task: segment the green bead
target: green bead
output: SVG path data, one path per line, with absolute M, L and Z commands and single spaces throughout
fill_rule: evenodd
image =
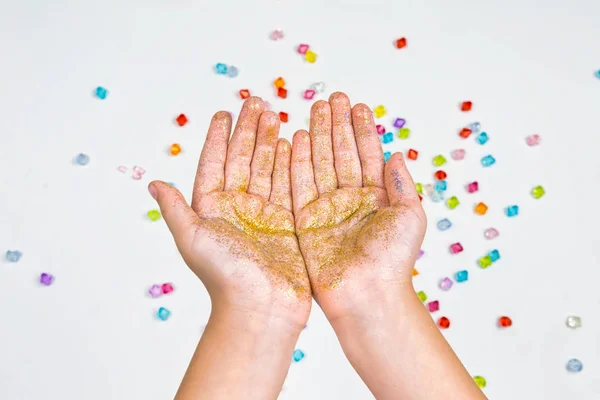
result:
M 460 203 L 456 196 L 453 196 L 447 200 L 447 206 L 451 209 L 453 209 L 457 207 Z
M 440 166 L 446 163 L 447 160 L 446 159 L 443 155 L 437 155 L 437 156 L 433 158 L 433 164 L 437 166 Z
M 488 255 L 479 259 L 479 263 L 481 267 L 482 268 L 484 269 L 492 265 L 492 260 L 490 256 Z
M 399 130 L 398 137 L 401 139 L 406 139 L 409 137 L 410 133 L 410 129 L 408 128 L 402 128 Z
M 545 193 L 545 191 L 543 187 L 539 185 L 532 189 L 532 196 L 536 199 L 538 199 L 542 197 Z
M 484 389 L 487 383 L 484 377 L 480 376 L 474 376 L 473 378 L 478 387 Z
M 422 194 L 423 188 L 422 184 L 420 183 L 416 183 L 415 185 L 417 193 Z
M 425 302 L 427 299 L 428 298 L 424 291 L 419 291 L 417 294 L 418 298 L 423 302 Z
M 155 209 L 154 210 L 150 210 L 147 214 L 149 218 L 153 221 L 156 221 L 161 218 L 161 215 L 159 211 Z

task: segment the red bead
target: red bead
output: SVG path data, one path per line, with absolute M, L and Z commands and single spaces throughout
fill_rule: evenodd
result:
M 423 198 L 420 194 L 418 195 L 421 202 L 423 200 Z
M 435 172 L 435 178 L 438 180 L 442 180 L 446 179 L 447 175 L 443 170 L 439 170 Z
M 184 126 L 188 121 L 187 117 L 184 114 L 180 114 L 176 119 L 176 120 L 179 125 L 180 126 Z
M 279 89 L 278 87 L 277 93 L 278 97 L 283 98 L 285 99 L 287 96 L 287 90 L 285 88 L 281 87 Z
M 239 91 L 240 96 L 242 99 L 246 99 L 246 98 L 250 97 L 250 91 L 248 89 L 244 89 Z
M 505 316 L 503 316 L 499 318 L 498 322 L 501 327 L 509 327 L 512 325 L 512 321 L 509 317 Z
M 449 319 L 445 317 L 441 317 L 438 321 L 438 326 L 443 329 L 445 329 L 449 328 L 450 324 L 450 320 Z
M 417 151 L 413 149 L 409 149 L 407 156 L 409 159 L 413 160 L 417 160 L 418 155 L 418 151 Z
M 464 128 L 460 131 L 459 136 L 461 136 L 463 138 L 468 138 L 472 132 L 472 130 L 468 128 Z
M 472 108 L 472 102 L 470 101 L 466 101 L 461 104 L 461 110 L 464 112 L 470 111 Z
M 161 287 L 163 293 L 166 294 L 173 292 L 174 289 L 172 284 L 170 283 L 163 283 Z
M 288 114 L 284 112 L 279 112 L 279 116 L 282 123 L 283 122 L 287 123 L 288 121 Z
M 403 37 L 403 38 L 398 39 L 396 42 L 396 46 L 398 49 L 402 49 L 402 48 L 406 47 L 407 43 L 406 38 Z

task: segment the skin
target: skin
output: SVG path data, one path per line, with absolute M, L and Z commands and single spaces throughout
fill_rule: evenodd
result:
M 216 113 L 212 119 L 199 161 L 191 207 L 178 190 L 161 181 L 150 182 L 149 192 L 158 202 L 163 216 L 186 263 L 205 285 L 211 298 L 212 312 L 207 326 L 175 399 L 276 398 L 281 389 L 298 336 L 309 316 L 311 304 L 310 284 L 295 234 L 290 183 L 291 146 L 285 139 L 278 139 L 279 119 L 273 112 L 267 111 L 261 98 L 249 98 L 243 105 L 237 124 L 231 137 L 231 115 L 223 111 Z

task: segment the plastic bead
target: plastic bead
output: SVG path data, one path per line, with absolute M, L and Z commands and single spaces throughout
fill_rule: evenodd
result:
M 494 228 L 489 228 L 484 231 L 484 236 L 489 240 L 496 238 L 499 234 L 498 230 L 497 230 Z
M 392 153 L 390 152 L 384 152 L 384 161 L 387 162 L 388 162 L 390 157 L 391 157 Z
M 393 133 L 391 132 L 387 132 L 382 136 L 382 140 L 384 144 L 385 144 L 389 143 L 393 141 Z
M 283 30 L 279 29 L 275 29 L 270 35 L 270 39 L 276 41 L 280 40 L 284 38 L 284 34 Z
M 484 377 L 480 376 L 475 376 L 473 377 L 474 381 L 479 388 L 485 388 L 487 383 Z
M 285 88 L 281 87 L 282 88 L 278 88 L 277 92 L 277 96 L 284 99 L 287 98 L 287 90 Z
M 83 153 L 81 153 L 77 155 L 75 159 L 76 164 L 83 166 L 87 165 L 89 162 L 89 156 Z
M 40 276 L 40 283 L 46 286 L 50 286 L 53 282 L 54 280 L 54 276 L 50 274 L 46 273 L 42 273 Z
M 384 134 L 386 131 L 385 127 L 383 125 L 379 124 L 377 126 L 376 124 L 376 129 L 378 134 Z
M 469 123 L 468 128 L 474 133 L 479 133 L 481 129 L 481 124 L 478 122 L 474 122 L 470 124 Z
M 314 97 L 316 93 L 315 90 L 311 89 L 307 89 L 304 93 L 303 97 L 307 100 L 312 100 Z
M 439 180 L 434 183 L 434 189 L 437 191 L 446 191 L 447 189 L 447 181 L 443 180 Z
M 527 145 L 532 146 L 540 145 L 541 139 L 540 135 L 536 134 L 534 134 L 527 137 L 526 136 L 526 141 Z
M 307 44 L 300 44 L 297 50 L 299 54 L 301 54 L 305 55 L 309 49 L 309 45 Z
M 500 327 L 506 328 L 512 326 L 512 321 L 509 317 L 505 316 L 503 316 L 499 318 L 498 323 Z
M 173 292 L 174 290 L 173 285 L 170 283 L 165 283 L 161 285 L 161 290 L 163 294 L 168 294 Z
M 446 218 L 443 219 L 439 221 L 438 220 L 437 226 L 440 231 L 444 231 L 450 228 L 452 225 L 451 221 L 450 221 Z
M 434 202 L 441 202 L 444 198 L 444 192 L 435 190 L 431 196 L 431 200 Z
M 479 182 L 475 181 L 473 182 L 472 182 L 467 185 L 467 189 L 468 193 L 473 193 L 478 191 L 478 183 Z
M 311 89 L 315 90 L 316 93 L 320 93 L 324 92 L 325 88 L 325 86 L 324 82 L 315 82 L 317 83 L 313 83 L 310 87 Z
M 427 307 L 430 312 L 434 312 L 439 310 L 439 301 L 435 300 L 436 301 L 432 301 L 427 304 Z
M 293 360 L 294 362 L 298 362 L 302 360 L 305 356 L 304 352 L 302 350 L 296 349 L 293 353 Z
M 423 185 L 421 183 L 417 183 L 415 184 L 415 188 L 417 192 L 417 193 L 421 194 L 423 191 Z
M 407 158 L 411 160 L 417 160 L 418 156 L 418 151 L 417 151 L 413 149 L 409 149 L 409 150 L 407 154 Z
M 464 250 L 462 245 L 458 242 L 457 243 L 451 244 L 449 249 L 452 254 L 456 254 L 461 252 Z
M 488 156 L 484 156 L 481 160 L 481 162 L 484 167 L 489 167 L 493 165 L 496 161 L 494 157 L 490 155 L 486 155 Z
M 453 281 L 450 278 L 446 277 L 440 282 L 440 288 L 443 290 L 447 291 L 451 289 L 453 285 Z
M 572 329 L 576 329 L 582 327 L 582 322 L 580 317 L 576 316 L 568 316 L 566 323 L 567 326 Z
M 120 165 L 122 166 L 118 166 L 117 169 L 119 172 L 123 173 L 127 172 L 127 167 Z
M 22 256 L 22 252 L 17 250 L 8 250 L 6 253 L 5 257 L 7 262 L 15 263 L 19 261 Z
M 171 145 L 169 151 L 171 155 L 175 156 L 177 155 L 181 152 L 181 148 L 179 144 L 176 143 Z
M 567 363 L 567 370 L 570 372 L 576 373 L 581 371 L 583 367 L 583 365 L 581 361 L 577 359 L 570 359 Z
M 464 101 L 461 105 L 461 111 L 466 112 L 470 111 L 472 108 L 472 102 L 470 101 Z
M 487 133 L 486 132 L 482 132 L 477 135 L 476 140 L 480 145 L 483 145 L 489 141 L 489 137 Z
M 437 170 L 434 175 L 437 180 L 443 180 L 447 178 L 447 174 L 442 170 Z
M 496 249 L 494 250 L 492 250 L 488 255 L 493 263 L 500 259 L 500 254 L 498 250 Z
M 410 129 L 408 128 L 402 128 L 399 130 L 398 137 L 401 139 L 407 139 L 410 135 Z
M 278 77 L 274 82 L 274 85 L 277 89 L 285 87 L 285 81 L 282 77 Z
M 466 270 L 462 270 L 456 273 L 456 281 L 460 283 L 463 282 L 468 281 L 468 271 Z
M 405 119 L 400 118 L 396 118 L 393 123 L 393 126 L 397 128 L 402 128 L 405 124 L 406 123 Z
M 475 212 L 480 215 L 485 215 L 488 209 L 487 205 L 485 203 L 481 202 L 477 204 L 475 208 Z
M 447 160 L 446 159 L 443 155 L 438 155 L 433 158 L 433 164 L 436 166 L 440 166 L 446 163 Z
M 161 215 L 159 211 L 155 209 L 154 210 L 150 210 L 147 214 L 149 218 L 153 221 L 156 221 L 160 219 L 161 217 Z
M 471 135 L 472 131 L 472 130 L 468 128 L 464 128 L 459 132 L 459 136 L 466 139 L 467 138 Z
M 423 185 L 423 190 L 426 195 L 430 196 L 434 193 L 434 189 L 432 184 L 427 184 Z
M 465 156 L 466 152 L 464 149 L 458 149 L 453 151 L 452 150 L 451 156 L 453 160 L 458 161 L 463 160 Z
M 160 307 L 157 313 L 157 317 L 161 320 L 164 321 L 168 320 L 171 314 L 171 311 L 163 307 Z
M 286 123 L 288 122 L 288 117 L 289 117 L 287 113 L 285 112 L 279 112 L 280 121 Z
M 312 63 L 316 62 L 317 56 L 317 54 L 310 50 L 307 50 L 305 54 L 305 60 L 310 63 Z
M 250 91 L 247 89 L 243 89 L 239 91 L 239 94 L 242 99 L 248 99 L 246 98 L 250 97 Z
M 177 122 L 179 126 L 185 126 L 188 121 L 188 119 L 185 114 L 181 114 L 176 118 L 176 122 Z
M 518 215 L 519 213 L 519 207 L 516 205 L 510 205 L 512 206 L 508 206 L 505 211 L 507 216 L 509 217 L 513 217 Z
M 597 70 L 594 74 L 599 80 L 600 78 L 600 70 Z
M 227 72 L 227 76 L 231 78 L 234 78 L 238 76 L 239 75 L 239 71 L 238 68 L 232 65 L 228 68 Z
M 154 284 L 148 291 L 149 295 L 154 298 L 159 297 L 163 294 L 162 289 L 160 285 Z
M 450 320 L 446 317 L 441 317 L 438 321 L 438 326 L 443 329 L 446 329 L 450 327 Z
M 422 301 L 420 302 L 425 302 L 427 300 L 427 296 L 425 292 L 423 291 L 419 291 L 417 294 L 418 298 Z
M 447 200 L 447 206 L 451 209 L 453 209 L 457 207 L 460 203 L 456 196 L 453 196 Z
M 545 194 L 545 191 L 543 187 L 539 185 L 532 189 L 532 195 L 535 199 L 539 199 L 540 198 Z
M 386 110 L 384 106 L 382 105 L 378 105 L 380 106 L 375 107 L 375 109 L 373 110 L 376 117 L 379 118 L 383 117 L 386 113 Z
M 422 249 L 420 249 L 417 256 L 417 260 L 421 258 L 425 253 Z
M 215 67 L 215 70 L 217 74 L 225 75 L 227 72 L 227 65 L 222 63 L 217 63 Z
M 487 256 L 485 256 L 479 259 L 479 264 L 482 269 L 485 269 L 492 265 L 492 261 L 489 255 Z
M 107 97 L 108 91 L 103 87 L 99 86 L 98 88 L 97 86 L 95 93 L 97 97 L 103 100 Z
M 396 40 L 396 46 L 398 49 L 402 49 L 402 48 L 406 47 L 407 43 L 407 42 L 406 38 L 403 37 Z
M 412 275 L 413 277 L 419 275 L 419 273 L 417 269 L 415 268 L 413 268 L 412 273 Z

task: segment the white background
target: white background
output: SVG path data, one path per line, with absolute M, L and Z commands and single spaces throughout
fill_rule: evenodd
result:
M 389 114 L 379 121 L 389 128 L 393 117 L 406 117 L 412 137 L 384 146 L 391 151 L 419 150 L 419 160 L 408 164 L 417 182 L 432 182 L 432 156 L 446 154 L 449 191 L 462 201 L 456 210 L 424 200 L 430 225 L 414 285 L 442 304 L 436 316 L 447 315 L 453 324 L 445 334 L 471 374 L 487 378 L 486 394 L 493 399 L 600 399 L 599 301 L 598 166 L 600 123 L 600 80 L 593 75 L 600 67 L 600 4 L 597 0 L 445 1 L 200 1 L 133 0 L 77 1 L 1 0 L 0 5 L 0 251 L 17 248 L 25 253 L 19 264 L 0 263 L 0 398 L 4 400 L 33 399 L 167 399 L 173 396 L 208 317 L 211 305 L 202 285 L 183 263 L 162 220 L 153 224 L 144 214 L 155 206 L 145 187 L 152 178 L 172 181 L 189 197 L 199 154 L 211 114 L 222 108 L 238 113 L 241 102 L 235 92 L 246 87 L 291 115 L 281 134 L 289 139 L 295 129 L 305 128 L 310 104 L 300 95 L 312 82 L 325 81 L 328 93 L 345 90 L 354 102 L 386 106 Z M 327 321 L 316 306 L 298 344 L 307 358 L 291 366 L 281 399 L 369 399 L 370 394 L 348 364 Z M 456 136 L 459 128 L 477 119 L 492 138 L 484 147 Z M 440 279 L 461 269 L 470 270 L 470 280 L 444 293 L 437 286 Z M 151 283 L 173 282 L 177 290 L 169 296 L 153 300 L 145 294 Z M 485 271 L 476 266 L 477 259 L 496 247 L 503 258 Z M 234 80 L 211 71 L 218 61 L 238 66 L 241 74 Z M 300 43 L 309 43 L 320 58 L 308 65 L 294 49 Z M 280 75 L 287 80 L 288 100 L 277 100 L 271 82 Z M 571 356 L 583 360 L 584 370 L 570 375 L 564 367 Z M 581 315 L 584 328 L 574 331 L 564 326 L 567 315 Z M 57 277 L 51 288 L 38 285 L 39 273 L 48 271 Z M 522 214 L 509 220 L 502 212 L 508 204 L 519 204 Z M 90 165 L 80 168 L 71 162 L 80 151 L 90 155 Z M 160 305 L 174 312 L 166 324 L 153 316 Z M 478 159 L 490 152 L 498 161 L 492 168 L 482 169 Z M 515 324 L 509 329 L 498 329 L 495 322 L 500 315 L 509 315 Z M 464 162 L 451 161 L 449 152 L 463 146 L 468 153 Z M 491 206 L 486 217 L 473 214 L 473 206 L 481 200 Z M 527 147 L 525 137 L 536 132 L 543 137 L 540 147 Z M 439 232 L 434 224 L 445 216 L 455 224 L 447 232 Z M 101 84 L 110 91 L 105 102 L 93 97 L 93 89 Z M 133 164 L 148 170 L 141 182 L 130 178 Z M 501 232 L 497 239 L 487 242 L 482 231 L 492 225 Z M 541 183 L 548 193 L 537 201 L 528 192 Z M 184 149 L 178 157 L 170 157 L 165 150 L 175 141 Z M 285 39 L 275 43 L 267 37 L 277 27 L 284 29 Z M 191 120 L 183 129 L 174 124 L 174 118 L 183 111 Z M 447 245 L 460 240 L 465 252 L 450 256 Z M 471 113 L 460 113 L 458 103 L 468 99 L 475 103 Z M 468 195 L 463 185 L 477 179 L 481 191 Z M 396 50 L 392 42 L 403 35 L 409 40 L 406 49 Z M 126 175 L 115 170 L 120 164 L 130 168 Z

